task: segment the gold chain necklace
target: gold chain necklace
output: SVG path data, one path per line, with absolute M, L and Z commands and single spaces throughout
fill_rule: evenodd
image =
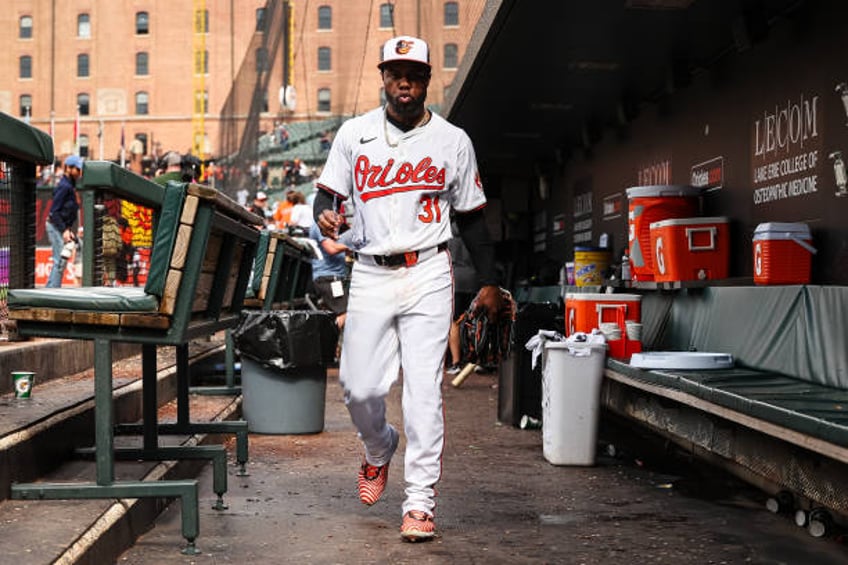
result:
M 384 133 L 386 144 L 391 148 L 396 148 L 399 144 L 401 139 L 399 136 L 398 140 L 393 143 L 390 140 L 388 129 L 387 109 L 384 113 Z M 422 117 L 409 131 L 425 124 L 429 121 L 430 115 L 430 111 L 426 109 Z

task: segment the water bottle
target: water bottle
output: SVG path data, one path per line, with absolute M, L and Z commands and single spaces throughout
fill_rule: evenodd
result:
M 621 277 L 622 281 L 631 281 L 631 269 L 630 260 L 626 250 L 622 256 L 621 265 Z
M 61 257 L 67 261 L 72 255 L 74 251 L 76 243 L 72 240 L 64 244 L 64 246 L 61 252 Z

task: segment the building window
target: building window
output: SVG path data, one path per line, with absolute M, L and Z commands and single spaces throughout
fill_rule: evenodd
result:
M 269 97 L 267 89 L 266 91 L 263 91 L 262 96 L 262 112 L 269 112 Z
M 88 54 L 77 54 L 77 77 L 88 77 L 90 73 L 90 62 Z
M 143 12 L 137 12 L 135 20 L 136 34 L 141 35 L 145 35 L 149 33 L 149 17 L 148 12 L 141 11 Z
M 266 28 L 266 11 L 264 7 L 256 9 L 256 32 L 265 32 Z
M 322 88 L 318 90 L 317 97 L 317 112 L 331 112 L 331 97 L 329 88 Z
M 195 91 L 195 98 L 194 113 L 198 114 L 200 113 L 204 114 L 208 113 L 208 90 L 202 91 Z
M 23 79 L 27 79 L 32 78 L 32 57 L 28 55 L 24 55 L 19 58 L 19 78 Z
M 21 16 L 19 23 L 19 38 L 24 39 L 28 39 L 32 38 L 33 30 L 33 20 L 31 16 Z
M 149 74 L 149 54 L 146 52 L 137 52 L 135 58 L 135 74 L 138 76 L 145 76 Z
M 266 48 L 261 47 L 256 50 L 256 67 L 257 73 L 261 73 L 268 70 L 268 53 Z
M 195 53 L 195 59 L 194 72 L 196 75 L 209 73 L 208 61 L 209 57 L 209 52 L 210 51 L 206 50 L 202 52 L 199 51 Z
M 89 139 L 88 135 L 82 134 L 79 137 L 79 156 L 83 158 L 89 158 Z
M 77 33 L 79 38 L 90 38 L 91 34 L 91 30 L 90 17 L 88 13 L 78 14 L 77 23 Z
M 88 116 L 90 113 L 90 96 L 86 93 L 81 93 L 77 95 L 77 104 L 80 116 Z
M 332 29 L 332 6 L 318 6 L 318 29 L 323 30 L 327 30 Z
M 208 10 L 204 10 L 195 12 L 194 17 L 194 27 L 195 33 L 209 33 L 209 14 Z
M 379 28 L 393 28 L 393 9 L 392 4 L 385 3 L 380 5 L 380 19 Z
M 145 155 L 148 153 L 148 135 L 143 133 L 139 133 L 134 136 L 134 138 L 141 142 L 142 150 L 142 154 Z
M 149 112 L 148 102 L 149 100 L 148 93 L 143 91 L 135 93 L 135 107 L 136 105 L 135 114 L 138 115 L 147 115 Z
M 318 67 L 317 67 L 319 71 L 331 71 L 331 48 L 327 47 L 319 47 L 318 50 Z
M 19 115 L 24 118 L 32 115 L 32 95 L 25 94 L 20 96 Z
M 379 91 L 379 100 L 380 105 L 385 105 L 387 102 L 386 94 L 385 92 L 385 88 L 381 87 Z
M 459 26 L 459 9 L 458 2 L 453 1 L 449 1 L 444 3 L 444 26 Z
M 449 43 L 444 45 L 444 63 L 443 67 L 446 69 L 456 69 L 458 66 L 458 48 L 456 44 L 452 43 Z

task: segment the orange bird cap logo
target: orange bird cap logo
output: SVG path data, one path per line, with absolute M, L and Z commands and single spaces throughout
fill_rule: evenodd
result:
M 401 55 L 405 55 L 409 53 L 413 47 L 413 42 L 406 40 L 399 40 L 396 45 L 395 50 L 397 54 Z

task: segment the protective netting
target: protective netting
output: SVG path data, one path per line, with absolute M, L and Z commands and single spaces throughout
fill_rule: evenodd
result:
M 9 288 L 27 287 L 32 285 L 35 277 L 33 260 L 34 254 L 34 238 L 35 208 L 33 195 L 35 191 L 35 164 L 0 157 L 0 339 L 9 339 L 9 334 L 13 325 L 8 318 L 7 297 Z
M 285 3 L 281 0 L 268 0 L 265 7 L 265 29 L 255 33 L 246 52 L 252 56 L 245 56 L 235 75 L 229 95 L 221 111 L 221 129 L 218 151 L 219 160 L 215 165 L 221 167 L 221 175 L 215 187 L 234 197 L 241 188 L 252 188 L 250 172 L 251 165 L 259 159 L 260 116 L 267 108 L 271 94 L 268 90 L 272 71 L 278 64 L 287 30 L 285 23 Z

